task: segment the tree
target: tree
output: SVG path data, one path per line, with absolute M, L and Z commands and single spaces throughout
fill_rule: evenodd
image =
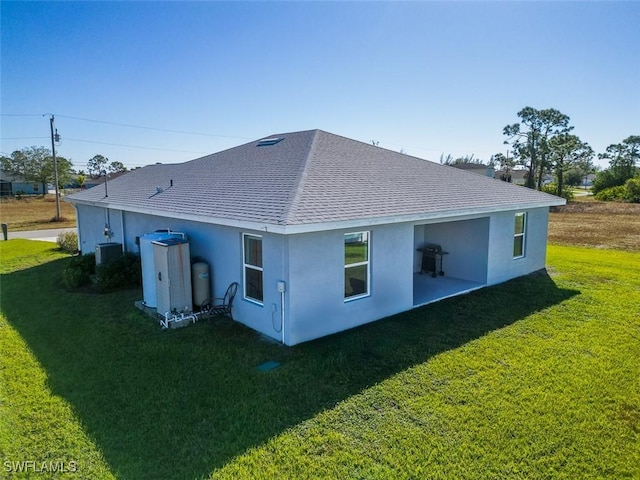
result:
M 118 161 L 113 161 L 109 164 L 108 170 L 112 173 L 122 172 L 126 172 L 128 170 L 127 169 L 122 162 Z
M 581 141 L 578 136 L 567 133 L 562 133 L 551 138 L 548 142 L 550 165 L 554 172 L 556 177 L 557 196 L 563 196 L 565 187 L 564 182 L 564 174 L 580 162 L 586 163 L 591 161 L 594 155 L 593 149 L 586 143 Z
M 603 190 L 614 187 L 624 185 L 627 180 L 634 177 L 636 173 L 636 163 L 640 163 L 640 136 L 633 135 L 628 137 L 618 144 L 611 144 L 606 148 L 606 152 L 598 155 L 600 159 L 609 159 L 609 168 L 602 171 L 597 174 L 593 184 L 592 191 L 595 194 Z
M 9 157 L 2 157 L 2 168 L 11 174 L 20 176 L 27 181 L 42 184 L 43 195 L 47 192 L 46 184 L 55 182 L 53 159 L 50 150 L 44 147 L 39 147 L 34 146 L 15 151 Z M 72 162 L 63 157 L 57 155 L 58 179 L 59 186 L 65 184 L 71 179 L 72 171 Z
M 440 159 L 440 163 L 446 165 L 450 166 L 454 165 L 465 164 L 484 165 L 480 159 L 474 158 L 474 154 L 468 155 L 461 157 L 454 158 L 450 153 L 445 158 L 444 154 L 441 154 Z
M 600 159 L 609 159 L 609 167 L 613 176 L 619 179 L 621 185 L 625 183 L 627 179 L 632 178 L 635 174 L 635 164 L 640 161 L 640 136 L 636 135 L 628 137 L 618 144 L 614 144 L 610 145 L 606 148 L 606 152 L 598 155 Z
M 530 188 L 536 188 L 536 174 L 537 176 L 537 189 L 541 188 L 544 174 L 548 167 L 549 146 L 548 142 L 553 137 L 560 134 L 567 133 L 574 128 L 569 125 L 570 117 L 554 109 L 537 110 L 531 107 L 525 107 L 517 113 L 522 121 L 504 127 L 503 134 L 509 138 L 503 143 L 512 145 L 515 156 L 520 164 L 524 165 L 528 170 L 526 177 L 526 186 Z
M 499 152 L 491 156 L 493 164 L 499 165 L 501 171 L 500 179 L 507 182 L 512 182 L 512 175 L 511 173 L 515 164 L 514 158 L 508 158 L 508 151 L 506 156 L 500 152 Z
M 103 171 L 106 171 L 106 167 L 109 161 L 107 158 L 99 154 L 89 160 L 87 164 L 87 170 L 90 175 L 97 177 L 101 175 Z
M 84 174 L 80 173 L 76 175 L 76 182 L 79 187 L 80 188 L 84 188 L 86 180 L 86 176 Z

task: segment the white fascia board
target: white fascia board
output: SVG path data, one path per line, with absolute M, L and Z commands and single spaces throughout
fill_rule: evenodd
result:
M 446 220 L 461 220 L 483 216 L 493 213 L 508 211 L 520 211 L 566 205 L 566 199 L 558 198 L 557 200 L 529 203 L 449 210 L 425 213 L 367 218 L 329 222 L 289 225 L 283 225 L 228 218 L 152 209 L 127 205 L 112 204 L 101 200 L 96 202 L 72 200 L 72 204 L 80 204 L 155 216 L 167 218 L 178 218 L 191 221 L 232 227 L 241 229 L 259 231 L 287 235 L 309 233 L 324 231 L 367 227 L 399 223 L 413 223 L 418 222 L 435 223 Z
M 95 201 L 77 200 L 73 199 L 68 201 L 74 205 L 78 204 L 102 208 L 155 216 L 166 218 L 175 218 L 197 222 L 211 224 L 240 228 L 249 230 L 264 231 L 279 233 L 286 233 L 275 229 L 282 229 L 282 226 L 274 225 L 261 222 L 249 221 L 203 215 L 181 212 L 171 212 L 163 210 L 112 203 L 107 202 L 103 200 Z
M 435 223 L 447 220 L 462 220 L 484 216 L 493 213 L 508 211 L 520 211 L 564 205 L 566 201 L 560 198 L 557 202 L 548 202 L 528 203 L 487 207 L 450 210 L 446 210 L 421 214 L 400 215 L 396 216 L 377 217 L 334 222 L 281 226 L 274 226 L 270 231 L 278 233 L 289 234 L 311 233 L 320 231 L 346 229 L 400 223 L 414 223 L 418 222 Z

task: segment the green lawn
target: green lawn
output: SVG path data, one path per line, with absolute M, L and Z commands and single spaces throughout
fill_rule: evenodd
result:
M 291 348 L 280 347 L 225 319 L 174 331 L 162 331 L 131 307 L 142 296 L 139 290 L 100 295 L 64 292 L 58 278 L 66 260 L 47 243 L 14 240 L 0 243 L 1 295 L 0 338 L 0 478 L 209 478 L 568 478 L 640 478 L 640 253 L 551 246 L 548 259 L 550 275 L 532 276 L 418 309 L 361 328 Z M 70 466 L 78 472 L 11 475 L 6 466 L 22 461 Z M 281 367 L 265 373 L 254 368 L 268 359 L 281 362 Z

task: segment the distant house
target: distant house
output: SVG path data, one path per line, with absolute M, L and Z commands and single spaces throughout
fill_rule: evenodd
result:
M 83 186 L 85 188 L 91 188 L 100 185 L 104 185 L 105 181 L 109 182 L 123 175 L 128 172 L 118 172 L 114 173 L 109 173 L 106 177 L 103 175 L 97 177 L 91 176 L 86 176 Z
M 65 198 L 76 207 L 81 252 L 92 253 L 99 242 L 121 242 L 127 252 L 139 252 L 139 237 L 163 228 L 186 233 L 192 254 L 211 266 L 211 296 L 221 297 L 231 282 L 240 283 L 233 318 L 289 346 L 361 325 L 441 299 L 505 281 L 544 268 L 549 207 L 565 204 L 564 199 L 317 130 L 278 134 L 181 164 L 149 165 L 108 182 L 108 197 L 102 188 L 91 188 Z
M 504 180 L 502 179 L 511 177 L 510 180 L 505 180 L 516 185 L 525 185 L 528 173 L 528 170 L 524 169 L 512 169 L 507 171 L 505 170 L 499 170 L 495 171 L 494 178 Z M 548 174 L 544 174 L 543 179 L 543 185 L 545 185 L 553 182 L 553 176 Z M 536 180 L 537 183 L 537 177 Z
M 455 164 L 451 164 L 450 166 L 472 173 L 489 177 L 489 178 L 493 178 L 495 174 L 495 168 L 479 163 L 457 163 Z
M 20 176 L 11 174 L 0 169 L 0 196 L 12 196 L 20 194 L 29 195 L 38 194 L 42 195 L 42 185 L 36 182 L 29 182 Z
M 595 181 L 596 176 L 595 174 L 589 174 L 582 178 L 581 185 L 583 187 L 591 187 L 593 184 L 594 179 Z

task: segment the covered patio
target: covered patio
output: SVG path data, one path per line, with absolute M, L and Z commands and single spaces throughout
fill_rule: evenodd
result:
M 486 285 L 487 279 L 489 236 L 489 217 L 429 224 L 419 224 L 414 226 L 414 265 L 413 288 L 413 305 L 418 306 L 481 288 Z M 425 256 L 433 258 L 432 263 L 423 263 Z M 427 251 L 424 247 L 435 247 L 439 253 L 434 254 L 434 250 Z
M 415 273 L 413 279 L 413 300 L 414 306 L 418 306 L 426 304 L 446 298 L 462 294 L 481 288 L 485 285 L 484 283 L 460 279 L 452 277 L 442 276 L 433 277 L 428 274 Z

